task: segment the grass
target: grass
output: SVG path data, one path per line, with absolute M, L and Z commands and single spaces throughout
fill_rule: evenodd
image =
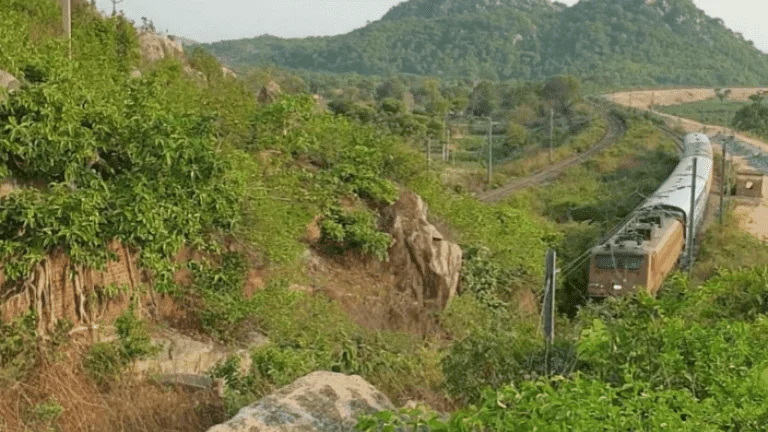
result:
M 591 123 L 590 127 L 584 130 L 566 141 L 566 143 L 556 148 L 553 152 L 552 163 L 556 163 L 577 154 L 587 150 L 600 141 L 606 132 L 606 126 L 605 121 L 602 117 L 598 117 Z M 508 162 L 494 169 L 506 180 L 517 177 L 522 177 L 530 175 L 545 168 L 550 164 L 549 157 L 549 153 L 547 149 L 539 149 L 536 152 L 518 160 Z
M 680 117 L 691 119 L 702 123 L 730 127 L 735 114 L 740 109 L 747 105 L 751 104 L 751 102 L 733 101 L 728 100 L 721 102 L 717 99 L 709 99 L 709 100 L 659 107 L 658 110 L 664 113 Z
M 492 181 L 493 188 L 500 187 L 514 178 L 528 176 L 550 165 L 548 148 L 538 144 L 533 144 L 514 157 L 504 157 L 503 142 L 505 137 L 497 135 L 494 139 L 494 153 L 501 156 L 494 165 Z M 488 189 L 486 156 L 478 157 L 473 153 L 465 153 L 475 155 L 473 160 L 460 160 L 455 164 L 448 165 L 442 164 L 444 171 L 443 183 L 450 187 L 462 191 L 480 192 Z M 589 126 L 573 136 L 564 138 L 561 143 L 557 144 L 553 152 L 552 163 L 556 163 L 588 149 L 597 143 L 605 135 L 606 129 L 605 119 L 598 117 L 591 122 Z M 482 146 L 483 139 L 475 136 L 462 139 L 465 146 L 470 146 L 463 149 L 468 152 L 478 152 Z
M 698 258 L 693 274 L 695 282 L 703 282 L 716 274 L 721 270 L 735 270 L 764 265 L 768 260 L 768 245 L 740 229 L 738 217 L 730 210 L 725 216 L 723 226 L 713 225 L 703 236 Z

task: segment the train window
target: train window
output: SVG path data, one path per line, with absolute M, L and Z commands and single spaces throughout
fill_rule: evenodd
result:
M 622 268 L 629 270 L 637 270 L 641 267 L 643 260 L 643 256 L 626 256 L 622 258 Z
M 596 266 L 600 269 L 612 269 L 616 268 L 616 263 L 611 255 L 598 255 L 596 258 Z M 616 259 L 618 260 L 618 256 Z
M 596 255 L 595 262 L 598 269 L 614 269 L 637 270 L 641 268 L 645 256 L 629 255 Z

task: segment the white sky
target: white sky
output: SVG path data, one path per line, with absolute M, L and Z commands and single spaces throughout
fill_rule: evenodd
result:
M 143 15 L 153 21 L 158 30 L 203 42 L 211 42 L 226 39 L 249 38 L 264 34 L 269 34 L 282 37 L 299 37 L 341 34 L 363 26 L 369 21 L 378 20 L 393 6 L 403 0 L 125 0 L 117 7 L 138 23 Z M 712 16 L 722 18 L 727 25 L 734 30 L 742 33 L 764 51 L 768 52 L 768 32 L 764 18 L 768 13 L 768 0 L 694 0 L 697 6 Z M 111 0 L 96 0 L 97 6 L 103 10 L 111 11 L 112 5 Z M 570 5 L 578 0 L 563 0 Z

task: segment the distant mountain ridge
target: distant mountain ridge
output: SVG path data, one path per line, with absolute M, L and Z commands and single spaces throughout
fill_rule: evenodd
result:
M 267 65 L 327 72 L 352 72 L 370 75 L 402 73 L 448 77 L 500 79 L 540 79 L 559 74 L 568 73 L 602 84 L 631 85 L 760 85 L 768 83 L 768 57 L 740 35 L 726 28 L 721 20 L 709 17 L 690 0 L 583 0 L 571 7 L 546 0 L 410 0 L 394 6 L 382 19 L 345 35 L 286 40 L 270 36 L 202 45 L 234 67 Z
M 560 3 L 554 3 L 548 0 L 421 0 L 412 0 L 400 3 L 389 10 L 383 17 L 381 21 L 395 20 L 412 17 L 429 19 L 437 17 L 479 12 L 492 12 L 496 9 L 511 8 L 526 12 L 537 11 L 562 11 L 566 6 Z

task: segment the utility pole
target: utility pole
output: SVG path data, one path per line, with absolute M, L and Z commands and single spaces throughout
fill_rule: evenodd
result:
M 442 150 L 442 161 L 445 162 L 447 161 L 447 151 L 448 147 L 447 140 L 447 130 L 448 132 L 447 123 L 447 119 L 444 118 L 444 132 Z
M 697 159 L 695 156 L 693 160 L 692 180 L 692 184 L 690 204 L 690 210 L 688 224 L 688 242 L 687 265 L 691 271 L 692 270 L 693 264 L 695 239 L 694 241 L 696 223 L 695 218 L 697 170 Z
M 493 124 L 492 117 L 489 116 L 488 119 L 489 124 L 488 129 L 488 167 L 487 171 L 488 179 L 488 183 L 489 189 L 492 184 L 493 162 L 493 140 L 492 136 L 493 130 Z
M 446 151 L 446 161 L 450 161 L 451 153 L 450 154 L 451 135 L 451 131 L 449 126 L 446 131 L 447 136 Z
M 554 119 L 554 104 L 555 103 L 551 102 L 550 110 L 549 139 L 550 137 L 549 148 L 549 163 L 551 164 L 553 161 L 553 141 Z
M 113 10 L 112 14 L 114 17 L 117 13 L 117 4 L 119 4 L 123 2 L 125 0 L 111 0 L 113 6 Z
M 432 140 L 428 138 L 427 143 L 427 167 L 430 168 L 431 166 L 431 144 Z
M 727 140 L 723 141 L 722 150 L 721 178 L 720 208 L 719 221 L 720 225 L 724 224 L 723 223 L 724 213 L 724 198 L 726 187 L 726 171 L 727 149 Z
M 69 57 L 71 60 L 72 54 L 71 28 L 71 0 L 61 0 L 63 29 L 69 42 Z
M 549 362 L 548 355 L 554 339 L 555 325 L 555 299 L 556 277 L 557 270 L 556 267 L 556 251 L 552 249 L 549 249 L 546 256 L 545 269 L 544 303 L 542 310 L 543 329 L 545 340 L 545 374 L 549 376 Z

